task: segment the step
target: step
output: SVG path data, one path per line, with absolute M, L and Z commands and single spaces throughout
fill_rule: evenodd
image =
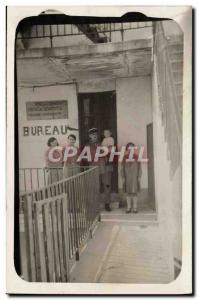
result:
M 181 88 L 182 90 L 183 86 L 183 83 L 180 81 L 176 82 L 178 81 L 174 81 L 174 83 L 177 88 Z
M 175 71 L 179 71 L 183 72 L 183 62 L 178 61 L 180 62 L 176 61 L 171 61 L 171 64 L 173 72 Z
M 173 52 L 172 54 L 172 51 L 168 51 L 170 52 L 169 55 L 171 61 L 183 61 L 183 52 Z
M 183 45 L 178 44 L 176 45 L 168 45 L 168 48 L 171 53 L 183 53 Z
M 173 74 L 173 76 L 175 80 L 176 83 L 181 83 L 182 85 L 183 81 L 183 73 L 180 71 L 175 71 L 174 69 Z
M 174 46 L 175 45 L 183 45 L 183 35 L 174 35 L 176 36 L 171 36 L 166 38 L 167 40 L 168 45 Z
M 120 203 L 118 202 L 111 202 L 110 207 L 111 205 L 111 209 L 118 209 L 120 205 Z M 100 203 L 100 209 L 103 210 L 104 210 L 105 206 L 105 203 Z
M 133 214 L 135 213 L 126 214 L 125 212 L 122 214 L 115 214 L 101 213 L 101 222 L 109 222 L 122 223 L 130 225 L 139 226 L 141 227 L 142 226 L 144 227 L 152 224 L 154 225 L 158 224 L 157 217 L 156 213 L 141 213 Z
M 179 95 L 181 95 L 183 90 L 183 84 L 179 83 L 175 83 L 176 94 Z
M 178 96 L 177 94 L 177 98 L 181 103 L 183 100 L 183 95 L 179 94 Z
M 180 112 L 182 115 L 183 107 L 183 95 L 179 95 L 178 97 L 177 95 L 177 101 L 179 106 Z

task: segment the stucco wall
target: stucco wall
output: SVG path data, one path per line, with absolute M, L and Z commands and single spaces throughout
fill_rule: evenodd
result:
M 140 146 L 144 146 L 145 150 L 145 158 L 147 155 L 147 130 L 146 126 L 152 122 L 151 94 L 151 77 L 132 77 L 130 78 L 116 79 L 116 87 L 117 109 L 117 118 L 118 140 L 119 146 L 125 145 L 131 141 Z M 148 188 L 147 163 L 142 163 L 142 171 L 141 188 Z M 119 184 L 120 188 L 122 185 L 121 180 Z
M 34 88 L 19 88 L 18 91 L 19 132 L 19 165 L 21 168 L 28 167 L 26 168 L 35 167 L 44 167 L 44 154 L 47 148 L 46 144 L 49 137 L 53 136 L 57 137 L 59 143 L 64 145 L 66 141 L 68 134 L 66 135 L 61 134 L 59 129 L 60 134 L 43 135 L 43 134 L 33 136 L 30 134 L 24 137 L 23 128 L 25 126 L 31 127 L 38 126 L 42 126 L 50 125 L 52 129 L 55 124 L 58 128 L 62 125 L 68 125 L 75 128 L 78 128 L 78 121 L 77 100 L 76 87 L 74 84 L 66 85 Z M 26 103 L 29 101 L 44 101 L 47 100 L 68 100 L 68 119 L 46 120 L 27 120 L 26 109 Z M 74 133 L 78 137 L 78 132 L 68 131 L 68 133 Z

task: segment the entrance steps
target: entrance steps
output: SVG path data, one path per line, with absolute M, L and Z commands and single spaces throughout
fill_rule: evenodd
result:
M 139 224 L 142 225 L 149 223 L 147 224 L 152 224 L 157 222 L 157 216 L 155 212 L 151 210 L 150 211 L 148 210 L 140 211 L 136 214 L 132 213 L 126 214 L 125 212 L 125 208 L 120 208 L 118 209 L 112 209 L 112 211 L 110 212 L 102 211 L 101 214 L 101 221 L 106 222 L 115 222 L 131 223 L 131 225 Z

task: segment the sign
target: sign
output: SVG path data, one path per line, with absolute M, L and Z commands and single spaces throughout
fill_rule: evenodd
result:
M 23 136 L 39 136 L 56 135 L 65 135 L 69 132 L 67 131 L 78 131 L 78 129 L 73 127 L 71 127 L 68 125 L 58 125 L 60 126 L 53 125 L 55 126 L 50 125 L 47 125 L 43 126 L 25 126 L 21 129 L 23 129 Z
M 55 100 L 51 101 L 45 101 L 27 102 L 26 105 L 27 120 L 44 120 L 63 119 L 67 119 L 68 117 L 68 101 L 66 100 Z

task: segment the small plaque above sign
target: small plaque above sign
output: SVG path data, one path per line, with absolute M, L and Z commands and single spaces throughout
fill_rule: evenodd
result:
M 43 120 L 62 119 L 67 119 L 68 117 L 68 101 L 66 100 L 54 100 L 52 101 L 43 101 L 27 102 L 26 105 L 27 120 Z

